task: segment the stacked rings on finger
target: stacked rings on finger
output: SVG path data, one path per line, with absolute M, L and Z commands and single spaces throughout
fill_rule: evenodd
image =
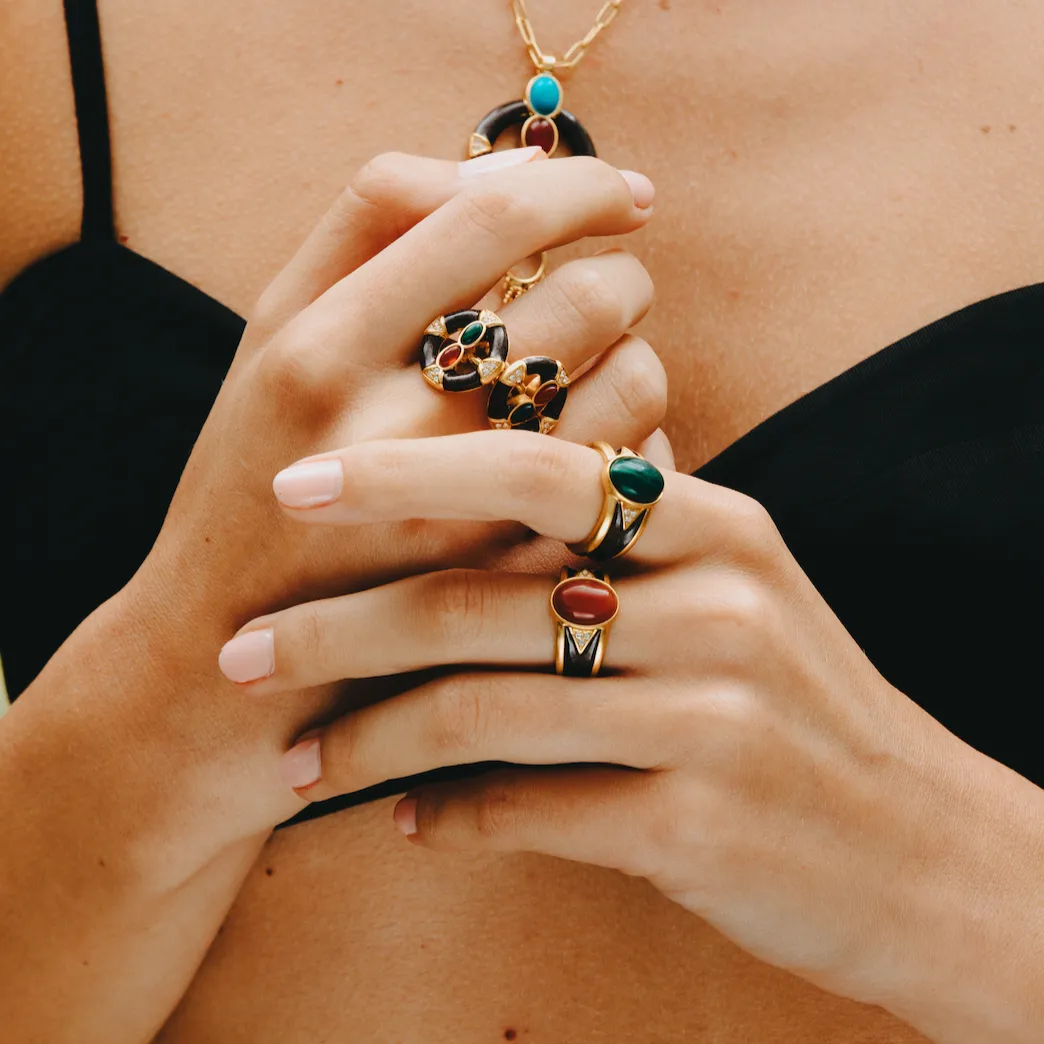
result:
M 595 677 L 599 672 L 603 662 L 608 631 L 619 610 L 619 601 L 606 573 L 564 568 L 561 573 L 560 580 L 552 592 L 550 602 L 551 613 L 556 623 L 556 674 L 575 677 Z
M 491 428 L 523 430 L 550 434 L 560 419 L 568 393 L 569 377 L 560 361 L 548 357 L 531 356 L 508 365 L 509 340 L 504 322 L 492 311 L 463 310 L 447 316 L 439 316 L 425 329 L 420 348 L 420 366 L 423 377 L 431 387 L 453 393 L 472 391 L 493 384 L 487 406 L 487 418 Z
M 605 442 L 595 442 L 590 445 L 599 452 L 605 461 L 601 478 L 604 495 L 602 510 L 592 530 L 583 541 L 567 545 L 572 553 L 598 561 L 605 561 L 625 555 L 635 544 L 646 526 L 651 510 L 663 494 L 664 478 L 659 469 L 626 446 L 618 451 Z

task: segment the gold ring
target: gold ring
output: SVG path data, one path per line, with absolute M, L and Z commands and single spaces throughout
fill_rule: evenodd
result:
M 419 362 L 422 375 L 430 386 L 442 391 L 457 393 L 476 390 L 497 380 L 506 367 L 509 350 L 509 341 L 504 322 L 492 311 L 465 310 L 434 319 L 425 330 L 419 350 Z
M 555 666 L 557 674 L 576 677 L 592 677 L 598 674 L 603 663 L 608 630 L 619 611 L 619 599 L 606 573 L 563 568 L 559 582 L 551 593 L 550 610 L 556 625 L 556 651 Z
M 538 267 L 533 275 L 526 277 L 517 276 L 510 270 L 505 276 L 503 282 L 502 303 L 506 305 L 521 296 L 542 280 L 546 274 L 547 264 L 547 251 L 541 251 Z
M 619 557 L 631 550 L 646 526 L 651 509 L 661 498 L 664 487 L 663 475 L 655 466 L 633 451 L 625 447 L 617 451 L 605 442 L 593 442 L 590 447 L 599 452 L 605 462 L 601 478 L 604 495 L 602 510 L 592 530 L 584 540 L 566 545 L 572 553 L 598 561 L 604 561 Z

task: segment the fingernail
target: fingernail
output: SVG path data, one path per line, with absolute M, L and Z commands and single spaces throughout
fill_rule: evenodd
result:
M 396 825 L 404 835 L 408 837 L 417 833 L 417 812 L 418 800 L 413 797 L 404 797 L 396 806 L 393 813 L 393 817 Z
M 537 145 L 529 147 L 493 152 L 462 162 L 458 164 L 460 178 L 468 178 L 526 163 L 536 158 L 538 153 L 543 153 L 543 149 Z
M 322 778 L 320 730 L 313 730 L 300 738 L 296 745 L 282 756 L 281 770 L 284 778 L 292 789 L 299 790 L 314 785 Z
M 649 178 L 642 174 L 628 170 L 620 170 L 619 173 L 630 186 L 636 207 L 640 209 L 646 209 L 652 205 L 655 197 L 655 187 Z
M 219 654 L 218 667 L 226 677 L 233 682 L 244 683 L 266 678 L 274 673 L 274 632 L 271 627 L 242 634 L 232 639 L 223 646 Z
M 281 471 L 273 479 L 273 490 L 278 500 L 285 506 L 293 508 L 306 508 L 324 505 L 336 501 L 342 491 L 343 481 L 343 469 L 339 459 L 301 462 Z

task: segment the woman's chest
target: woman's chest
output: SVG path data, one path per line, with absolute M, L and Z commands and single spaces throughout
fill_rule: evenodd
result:
M 671 382 L 669 426 L 682 467 L 694 468 L 768 414 L 921 324 L 980 297 L 1039 278 L 1044 231 L 1034 219 L 1044 204 L 1039 187 L 1019 172 L 1044 166 L 1044 143 L 1024 131 L 1028 92 L 1019 63 L 1008 60 L 1000 83 L 981 45 L 970 73 L 958 31 L 941 38 L 911 15 L 903 46 L 887 49 L 868 12 L 831 9 L 811 24 L 795 5 L 766 27 L 763 12 L 738 5 L 673 4 L 662 0 L 630 0 L 566 82 L 566 104 L 585 124 L 606 161 L 651 175 L 658 189 L 655 221 L 626 245 L 645 261 L 658 287 L 657 306 L 640 329 L 665 359 Z M 532 69 L 507 5 L 494 0 L 329 6 L 190 0 L 144 9 L 125 0 L 100 0 L 120 233 L 126 243 L 244 314 L 357 168 L 376 152 L 396 150 L 463 158 L 472 129 L 491 108 L 520 96 Z M 27 153 L 41 170 L 61 169 L 70 237 L 77 225 L 77 172 L 67 133 L 51 156 L 55 128 L 73 124 L 60 45 L 61 10 L 39 4 L 48 24 L 32 83 L 39 124 L 23 120 Z M 592 4 L 533 1 L 529 10 L 544 48 L 560 53 L 590 26 Z M 985 90 L 1005 112 L 1003 137 L 970 120 L 969 95 Z M 954 67 L 960 68 L 961 92 L 941 91 Z M 30 230 L 44 227 L 31 208 L 18 207 Z M 900 73 L 906 76 L 901 99 L 893 90 Z
M 291 1044 L 330 1039 L 350 1044 L 481 1044 L 512 1040 L 543 1044 L 582 1040 L 642 1044 L 680 1041 L 881 1044 L 915 1044 L 923 1039 L 881 1011 L 837 999 L 745 955 L 701 921 L 665 900 L 643 882 L 569 863 L 533 857 L 463 859 L 417 850 L 405 843 L 391 823 L 391 802 L 383 802 L 289 829 L 269 843 L 187 996 L 159 1039 L 166 1044 L 212 1040 Z

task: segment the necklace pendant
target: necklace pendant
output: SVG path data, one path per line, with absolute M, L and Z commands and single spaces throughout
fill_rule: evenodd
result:
M 590 136 L 576 117 L 563 108 L 563 89 L 561 83 L 550 71 L 540 71 L 529 80 L 523 99 L 507 103 L 491 111 L 478 125 L 469 140 L 469 159 L 492 151 L 497 139 L 511 127 L 520 127 L 522 146 L 539 146 L 550 156 L 554 154 L 562 141 L 573 155 L 596 156 L 596 151 Z

